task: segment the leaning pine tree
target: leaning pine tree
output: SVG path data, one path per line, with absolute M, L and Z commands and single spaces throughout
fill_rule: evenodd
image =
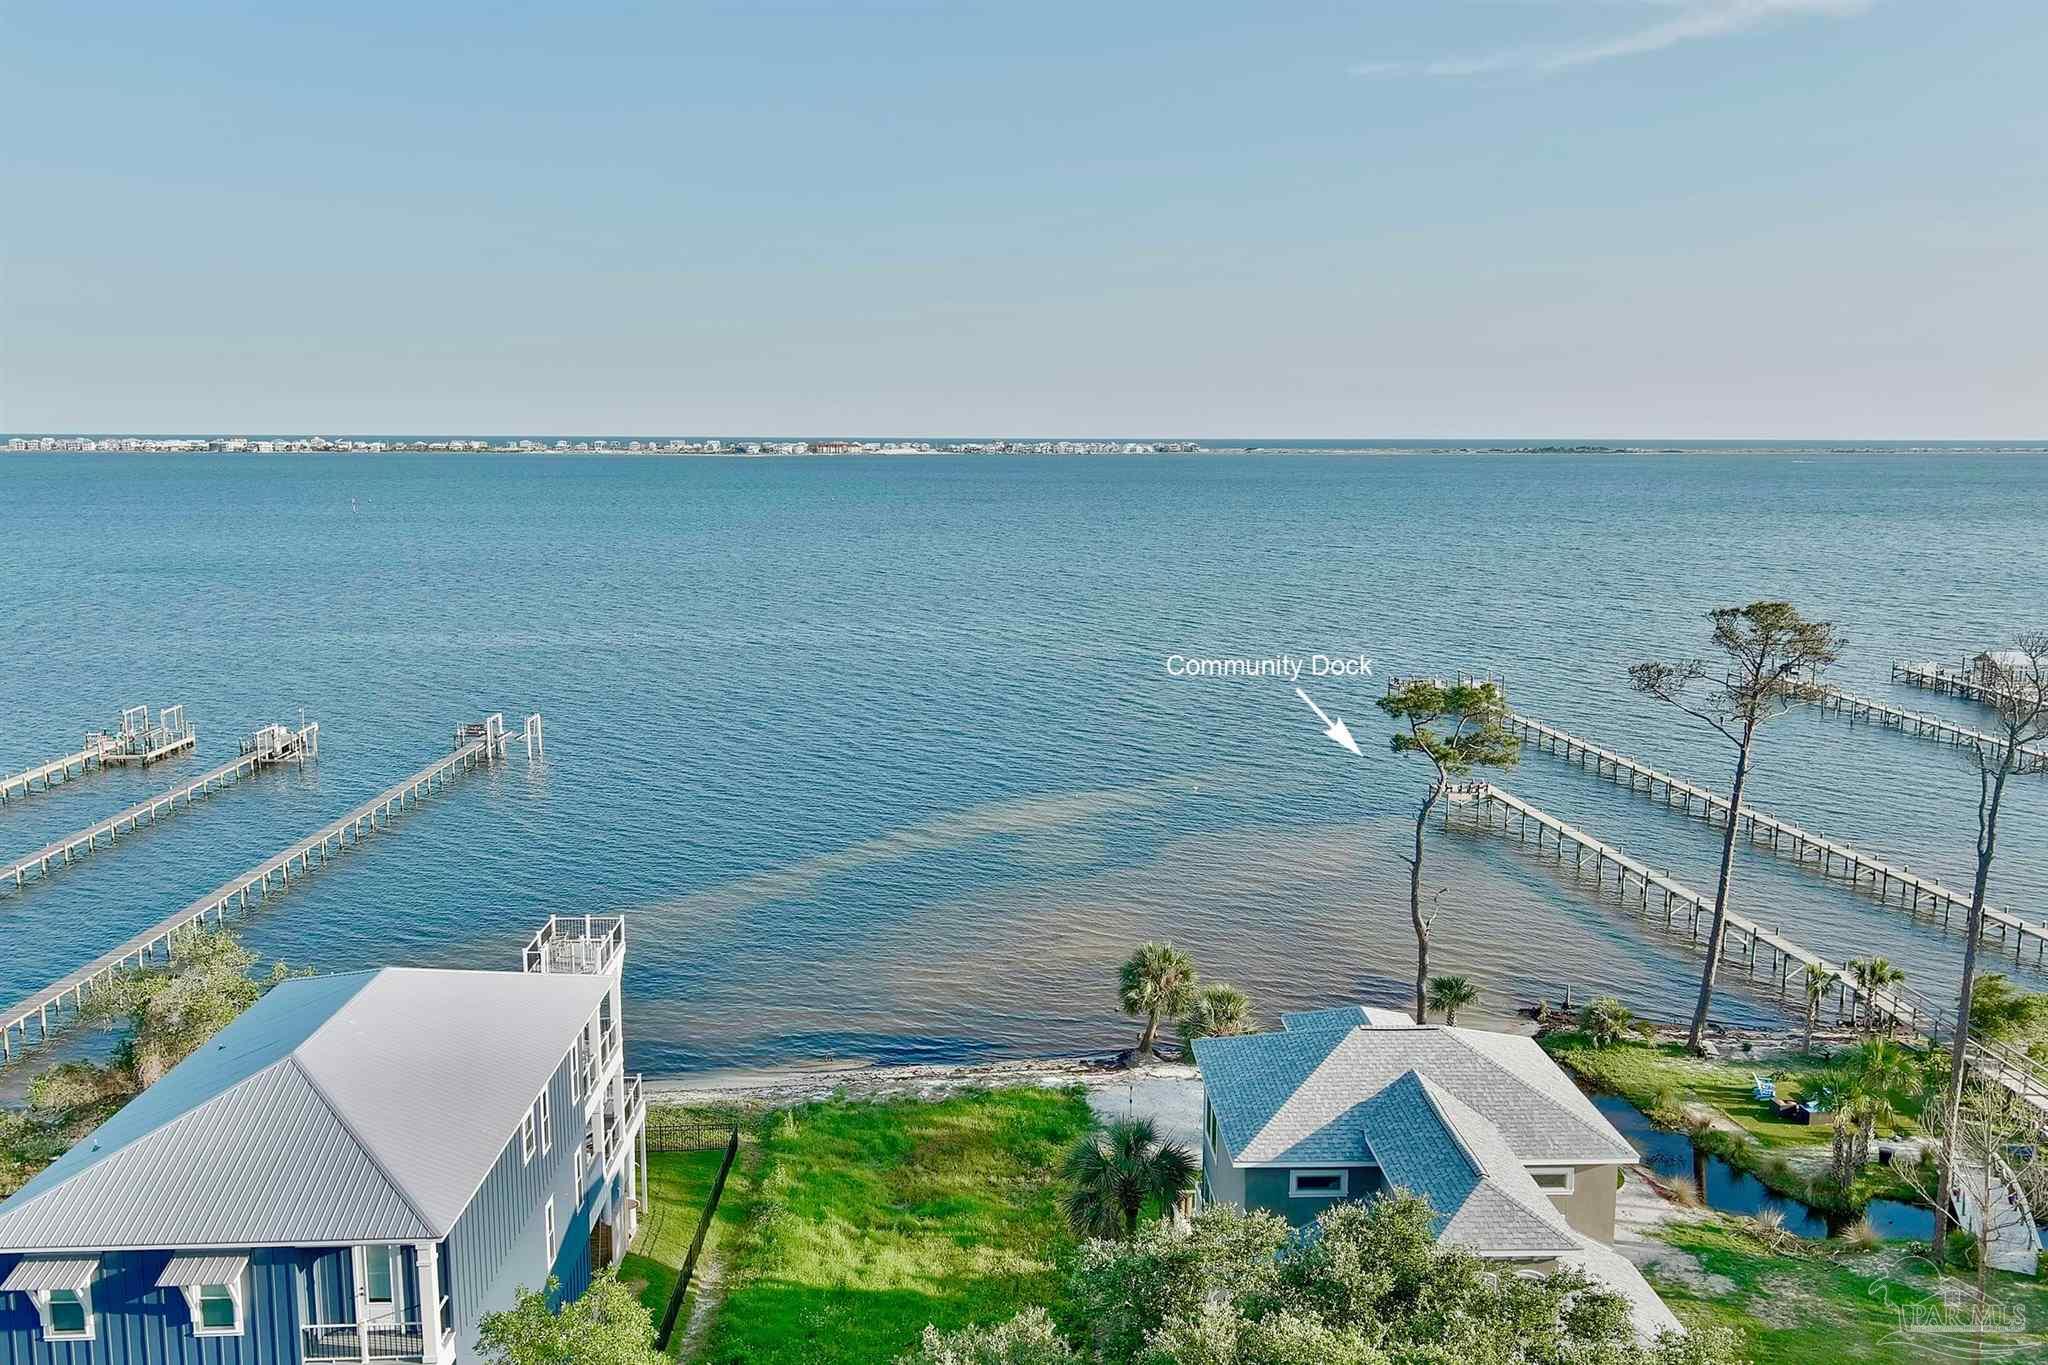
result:
M 1961 749 L 1979 780 L 1978 831 L 1972 901 L 1964 937 L 1964 956 L 1954 1043 L 1944 1103 L 1941 1185 L 1935 1204 L 1935 1248 L 1942 1247 L 1948 1231 L 1952 1190 L 1951 1159 L 1963 1093 L 1977 959 L 2003 796 L 2008 778 L 2018 770 L 2023 751 L 2048 738 L 2048 631 L 2032 631 L 2016 637 L 2013 647 L 1979 662 L 1980 680 L 1989 685 L 1984 697 L 1997 718 L 1987 742 L 1977 741 Z
M 1430 813 L 1458 777 L 1470 772 L 1474 766 L 1507 767 L 1519 760 L 1519 741 L 1506 727 L 1506 700 L 1500 685 L 1488 682 L 1444 683 L 1423 678 L 1399 684 L 1376 702 L 1379 708 L 1405 727 L 1392 735 L 1391 748 L 1397 754 L 1416 753 L 1431 763 L 1434 776 L 1415 813 L 1409 883 L 1411 921 L 1417 944 L 1413 1013 L 1417 1024 L 1427 1024 L 1430 929 L 1436 915 L 1423 913 L 1422 883 L 1425 827 Z
M 1766 722 L 1796 704 L 1817 700 L 1825 693 L 1816 675 L 1839 659 L 1844 641 L 1831 623 L 1808 621 L 1787 602 L 1761 602 L 1710 611 L 1711 642 L 1723 657 L 1712 667 L 1699 659 L 1678 663 L 1643 662 L 1629 668 L 1632 687 L 1707 724 L 1737 749 L 1737 757 L 1727 809 L 1713 914 L 1700 990 L 1687 1041 L 1688 1050 L 1699 1053 L 1724 943 L 1739 810 L 1752 764 L 1757 731 Z

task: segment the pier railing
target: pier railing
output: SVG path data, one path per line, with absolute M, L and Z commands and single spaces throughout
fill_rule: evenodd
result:
M 508 740 L 501 723 L 492 733 L 448 754 L 337 818 L 256 867 L 226 883 L 48 987 L 0 1011 L 0 1065 L 11 1059 L 15 1048 L 45 1041 L 74 1018 L 90 992 L 120 969 L 170 960 L 177 935 L 186 929 L 225 922 L 231 912 L 269 897 L 273 881 L 288 888 L 295 866 L 301 876 L 310 872 L 316 858 L 323 864 L 370 833 L 456 774 L 504 756 Z
M 95 766 L 103 766 L 103 756 L 114 741 L 103 732 L 91 732 L 86 735 L 84 745 L 80 750 L 32 766 L 24 770 L 0 777 L 0 802 L 26 796 L 39 788 L 44 790 L 69 778 L 74 769 L 81 774 Z

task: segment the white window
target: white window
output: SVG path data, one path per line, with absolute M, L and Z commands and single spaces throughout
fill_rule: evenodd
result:
M 574 1176 L 574 1185 L 580 1197 L 585 1173 L 585 1144 L 579 1142 L 575 1145 L 572 1155 L 572 1161 Z
M 537 1103 L 540 1149 L 544 1156 L 551 1151 L 551 1092 L 545 1089 L 541 1094 Z
M 1575 1171 L 1571 1168 L 1531 1168 L 1530 1173 L 1539 1188 L 1549 1193 L 1568 1194 L 1575 1189 Z
M 551 1265 L 555 1249 L 556 1229 L 555 1206 L 554 1200 L 551 1196 L 544 1204 L 544 1251 Z
M 1348 1171 L 1341 1170 L 1294 1170 L 1290 1172 L 1289 1195 L 1295 1198 L 1344 1198 L 1348 1190 Z
M 94 1334 L 89 1285 L 73 1289 L 55 1289 L 38 1292 L 35 1296 L 41 1315 L 44 1335 L 47 1340 L 91 1340 Z
M 583 1088 L 584 1072 L 581 1056 L 580 1041 L 578 1046 L 571 1049 L 567 1058 L 570 1073 L 572 1089 L 572 1101 L 579 1104 L 584 1098 Z
M 186 1298 L 195 1336 L 220 1336 L 239 1335 L 244 1331 L 247 1271 L 231 1283 L 186 1285 L 181 1287 Z
M 534 1155 L 536 1147 L 536 1118 L 534 1109 L 530 1108 L 522 1119 L 520 1131 L 522 1162 L 530 1162 Z

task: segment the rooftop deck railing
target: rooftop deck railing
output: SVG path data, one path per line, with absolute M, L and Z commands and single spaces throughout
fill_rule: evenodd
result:
M 624 948 L 624 917 L 614 915 L 586 915 L 582 916 L 552 916 L 530 939 L 524 951 L 522 965 L 526 972 L 596 974 L 608 970 Z

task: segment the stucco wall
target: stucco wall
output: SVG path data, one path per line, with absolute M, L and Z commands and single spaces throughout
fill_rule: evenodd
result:
M 1619 1167 L 1609 1164 L 1579 1167 L 1575 1171 L 1575 1188 L 1570 1194 L 1550 1193 L 1550 1198 L 1574 1230 L 1605 1243 L 1614 1241 Z

